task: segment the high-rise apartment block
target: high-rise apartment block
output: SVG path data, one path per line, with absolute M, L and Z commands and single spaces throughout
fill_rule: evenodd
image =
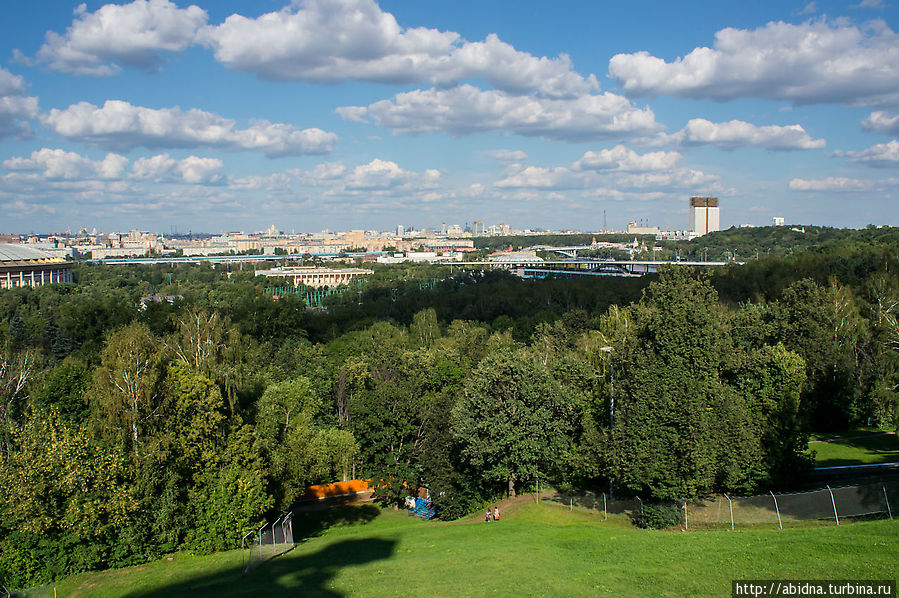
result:
M 483 236 L 485 233 L 485 227 L 483 222 L 479 220 L 475 220 L 472 225 L 472 234 L 476 236 Z
M 696 236 L 700 236 L 720 230 L 719 205 L 718 197 L 690 197 L 690 229 Z

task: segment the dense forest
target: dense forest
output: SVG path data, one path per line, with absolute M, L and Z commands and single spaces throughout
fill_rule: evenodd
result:
M 291 507 L 308 484 L 358 477 L 374 479 L 382 504 L 400 504 L 409 488 L 428 486 L 443 518 L 459 517 L 490 498 L 528 488 L 537 480 L 578 488 L 606 487 L 611 478 L 619 491 L 654 500 L 691 498 L 717 492 L 746 494 L 794 486 L 809 468 L 808 433 L 861 425 L 895 429 L 899 423 L 899 244 L 894 229 L 839 234 L 833 241 L 703 273 L 680 267 L 642 278 L 522 280 L 502 272 L 468 272 L 432 266 L 381 267 L 363 287 L 329 298 L 328 310 L 307 310 L 298 295 L 274 298 L 264 290 L 273 281 L 205 265 L 151 266 L 77 265 L 74 283 L 0 292 L 0 525 L 0 585 L 19 586 L 80 571 L 142 562 L 179 549 L 205 552 L 237 547 L 244 532 Z M 140 300 L 158 293 L 172 300 Z

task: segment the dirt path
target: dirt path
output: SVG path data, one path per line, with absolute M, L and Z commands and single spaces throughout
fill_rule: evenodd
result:
M 491 511 L 494 505 L 498 506 L 500 511 L 500 522 L 505 517 L 512 515 L 519 509 L 522 504 L 536 502 L 536 494 L 531 493 L 529 494 L 520 494 L 511 498 L 505 498 L 498 502 L 491 503 L 490 507 Z M 486 507 L 462 519 L 449 522 L 447 524 L 463 524 L 484 523 L 486 512 Z M 540 493 L 541 500 L 554 496 L 556 493 L 553 491 L 545 491 Z

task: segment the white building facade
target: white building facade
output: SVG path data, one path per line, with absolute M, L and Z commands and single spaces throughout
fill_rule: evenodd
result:
M 689 220 L 690 230 L 698 236 L 702 236 L 710 232 L 720 231 L 720 225 L 719 202 L 717 197 L 690 197 L 690 204 Z

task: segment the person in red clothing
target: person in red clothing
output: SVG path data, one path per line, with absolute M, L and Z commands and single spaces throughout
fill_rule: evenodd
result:
M 493 520 L 495 521 L 499 521 L 500 519 L 500 513 L 498 508 L 498 504 L 493 507 Z

